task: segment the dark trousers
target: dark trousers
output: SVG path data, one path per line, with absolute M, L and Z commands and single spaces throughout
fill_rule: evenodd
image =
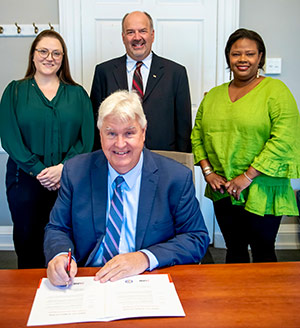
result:
M 49 215 L 57 197 L 57 191 L 49 191 L 40 184 L 38 180 L 21 170 L 11 158 L 9 158 L 7 164 L 6 183 L 8 203 L 12 218 L 13 224 L 13 237 L 15 249 L 18 259 L 18 268 L 40 268 L 45 267 L 45 261 L 43 249 L 44 229 L 49 220 Z
M 214 207 L 217 220 L 226 243 L 227 250 L 226 259 L 226 263 L 246 263 L 250 262 L 248 247 L 250 244 L 253 262 L 276 262 L 277 258 L 275 252 L 275 241 L 279 228 L 282 217 L 270 215 L 260 216 L 246 211 L 243 206 L 232 205 L 229 197 L 214 202 Z

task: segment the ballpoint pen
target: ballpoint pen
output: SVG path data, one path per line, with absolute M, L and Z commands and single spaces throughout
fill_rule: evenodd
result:
M 71 252 L 71 248 L 69 248 L 68 255 L 67 261 L 68 259 L 67 267 L 66 271 L 69 276 L 70 276 L 70 268 L 72 256 Z

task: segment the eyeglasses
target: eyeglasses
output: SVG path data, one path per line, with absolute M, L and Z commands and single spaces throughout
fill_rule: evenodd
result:
M 58 50 L 54 50 L 51 52 L 47 49 L 45 48 L 41 48 L 43 49 L 35 49 L 39 54 L 41 58 L 46 59 L 51 53 L 53 60 L 57 60 L 61 58 L 64 54 L 64 53 Z

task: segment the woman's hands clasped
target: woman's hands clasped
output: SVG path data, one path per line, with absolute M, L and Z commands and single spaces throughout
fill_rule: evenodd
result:
M 251 183 L 244 175 L 245 174 L 240 175 L 229 181 L 228 181 L 223 177 L 213 172 L 205 177 L 206 182 L 210 185 L 213 190 L 213 191 L 217 191 L 223 194 L 226 191 L 237 200 L 239 200 L 241 192 L 248 187 Z
M 38 179 L 42 186 L 48 189 L 49 190 L 56 190 L 60 188 L 60 182 L 63 166 L 63 164 L 60 164 L 46 168 L 39 173 L 36 178 Z
M 211 187 L 214 192 L 219 192 L 223 195 L 226 191 L 237 200 L 239 200 L 241 192 L 245 189 L 252 183 L 253 179 L 262 173 L 251 166 L 248 167 L 247 171 L 240 175 L 229 181 L 224 177 L 214 172 L 212 167 L 208 159 L 200 160 L 200 164 L 202 172 L 206 181 Z
M 243 174 L 240 175 L 231 180 L 226 182 L 225 187 L 228 193 L 233 196 L 237 201 L 238 199 L 239 201 L 241 192 L 248 187 L 251 183 Z
M 206 182 L 210 185 L 213 190 L 214 191 L 218 191 L 223 194 L 226 190 L 225 185 L 227 182 L 226 178 L 223 177 L 213 172 L 211 173 L 205 177 Z

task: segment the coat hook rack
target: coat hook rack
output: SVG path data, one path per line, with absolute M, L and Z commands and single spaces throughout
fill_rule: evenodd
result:
M 21 32 L 21 28 L 22 27 L 18 26 L 17 22 L 15 22 L 15 26 L 17 27 L 17 33 L 20 34 Z
M 39 30 L 35 23 L 33 21 L 34 33 L 37 34 Z
M 16 22 L 13 24 L 0 24 L 0 38 L 5 37 L 34 37 L 39 33 L 45 30 L 54 30 L 58 32 L 59 32 L 59 25 L 57 24 L 45 23 L 46 24 L 38 23 L 34 22 L 29 24 L 21 24 Z

